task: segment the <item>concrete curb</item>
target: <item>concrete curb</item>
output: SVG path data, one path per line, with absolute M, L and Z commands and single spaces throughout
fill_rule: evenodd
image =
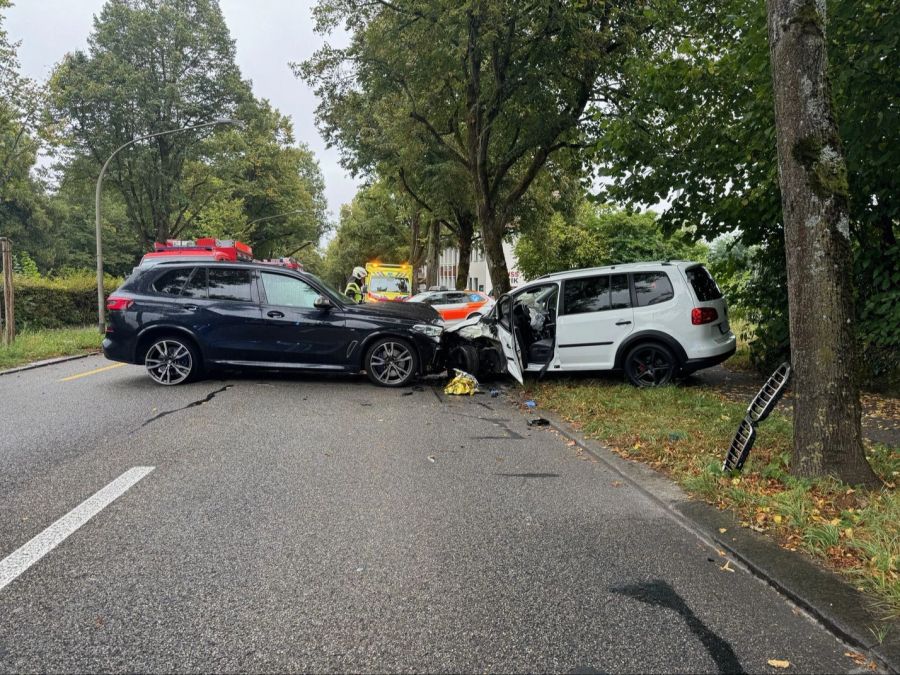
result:
M 804 554 L 785 550 L 772 541 L 741 526 L 733 514 L 719 510 L 708 504 L 690 499 L 673 481 L 644 464 L 622 458 L 600 443 L 584 437 L 559 416 L 544 409 L 526 411 L 529 416 L 539 414 L 551 423 L 551 427 L 596 459 L 620 475 L 626 482 L 666 510 L 675 520 L 702 539 L 727 552 L 751 572 L 808 613 L 827 629 L 852 646 L 868 654 L 890 673 L 900 673 L 900 621 L 892 621 L 883 641 L 879 643 L 870 627 L 885 623 L 873 609 L 871 600 L 837 575 L 824 569 Z
M 4 370 L 0 370 L 0 376 L 13 374 L 39 368 L 81 359 L 100 354 L 99 350 L 72 356 L 67 356 L 37 361 L 24 365 Z

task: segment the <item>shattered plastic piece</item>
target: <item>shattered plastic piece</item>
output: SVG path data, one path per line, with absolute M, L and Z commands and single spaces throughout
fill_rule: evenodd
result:
M 500 393 L 500 391 L 496 389 L 492 389 L 491 388 L 490 393 L 491 398 L 495 398 L 499 397 Z
M 433 456 L 428 456 L 427 458 L 431 463 L 435 463 L 435 457 Z
M 525 405 L 529 408 L 535 408 L 537 404 L 534 400 L 527 400 L 526 402 L 525 400 Z
M 478 390 L 478 381 L 470 374 L 454 368 L 456 375 L 446 386 L 444 392 L 449 395 L 474 395 Z
M 528 426 L 549 426 L 550 422 L 546 419 L 541 417 L 537 417 L 532 419 L 527 422 Z

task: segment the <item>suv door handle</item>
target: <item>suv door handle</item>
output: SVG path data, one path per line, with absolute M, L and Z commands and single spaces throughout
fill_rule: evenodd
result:
M 195 311 L 198 309 L 198 305 L 188 304 L 183 306 L 185 309 L 191 311 Z
M 619 321 L 614 324 L 618 326 L 626 325 L 629 325 L 633 322 L 629 321 Z
M 267 313 L 267 316 L 271 318 L 282 318 L 286 315 L 283 313 L 279 311 L 273 310 Z

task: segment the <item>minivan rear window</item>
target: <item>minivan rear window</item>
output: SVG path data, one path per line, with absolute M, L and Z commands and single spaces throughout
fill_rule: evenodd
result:
M 699 301 L 704 302 L 720 299 L 724 296 L 718 286 L 706 268 L 701 265 L 690 268 L 686 270 L 687 277 Z

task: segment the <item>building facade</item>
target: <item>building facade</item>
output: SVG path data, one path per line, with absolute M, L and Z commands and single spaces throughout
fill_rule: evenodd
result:
M 476 290 L 491 293 L 493 286 L 484 252 L 482 248 L 476 244 L 473 248 L 470 263 L 466 290 Z M 437 281 L 437 286 L 449 289 L 455 288 L 456 278 L 459 262 L 459 250 L 455 248 L 447 248 L 440 254 Z M 504 241 L 503 248 L 512 288 L 520 285 L 524 280 L 518 270 L 514 249 L 515 242 L 509 243 Z

